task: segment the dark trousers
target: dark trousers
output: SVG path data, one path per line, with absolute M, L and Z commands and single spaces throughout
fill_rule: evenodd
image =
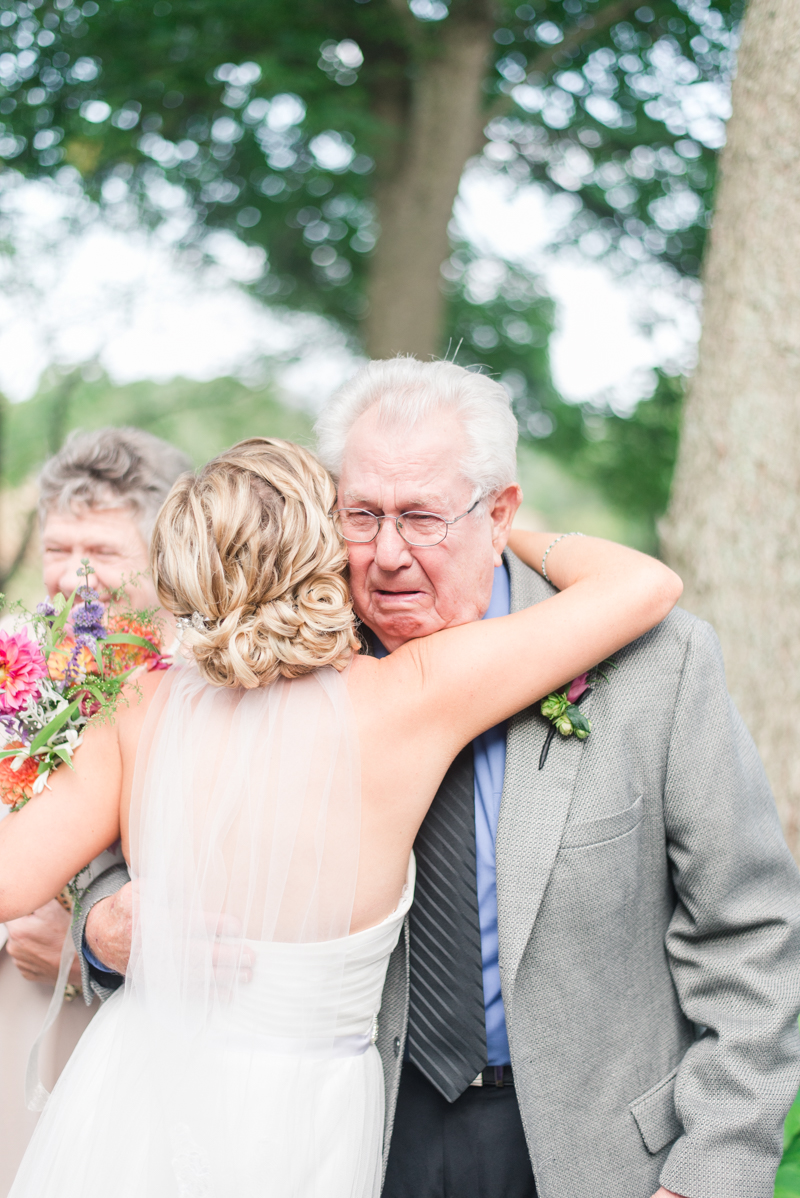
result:
M 469 1087 L 453 1104 L 448 1103 L 413 1064 L 404 1062 L 386 1177 L 382 1198 L 536 1198 L 536 1189 L 514 1087 Z

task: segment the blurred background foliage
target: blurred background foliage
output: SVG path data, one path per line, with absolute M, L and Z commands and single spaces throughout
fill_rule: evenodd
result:
M 697 275 L 711 211 L 717 149 L 724 139 L 725 86 L 732 70 L 741 0 L 533 0 L 269 0 L 147 0 L 0 0 L 0 160 L 27 178 L 77 179 L 111 223 L 123 205 L 152 227 L 168 225 L 189 261 L 207 258 L 212 237 L 222 229 L 263 252 L 262 269 L 248 288 L 266 303 L 320 313 L 343 329 L 357 353 L 392 334 L 370 326 L 392 271 L 380 254 L 380 232 L 395 229 L 397 212 L 414 203 L 419 224 L 439 221 L 443 240 L 458 181 L 416 175 L 413 167 L 446 89 L 434 86 L 444 63 L 453 87 L 477 87 L 479 120 L 464 141 L 463 157 L 521 186 L 534 181 L 572 205 L 561 238 L 623 270 L 657 262 L 676 275 Z M 628 538 L 652 550 L 671 482 L 682 382 L 661 372 L 653 396 L 623 415 L 602 398 L 592 405 L 565 405 L 552 383 L 547 349 L 554 308 L 532 270 L 480 254 L 450 226 L 450 251 L 433 277 L 397 280 L 405 310 L 413 310 L 431 285 L 441 294 L 439 325 L 417 343 L 397 344 L 399 351 L 445 353 L 466 365 L 481 365 L 507 384 L 533 459 L 552 463 L 533 503 L 554 518 L 569 487 L 589 492 Z M 157 404 L 174 413 L 159 424 L 179 441 L 193 425 L 192 411 L 211 412 L 203 386 L 176 383 L 173 390 L 151 387 L 139 414 L 128 387 L 108 401 L 107 417 L 151 424 Z M 469 43 L 484 46 L 471 67 L 457 49 Z M 15 417 L 8 426 L 7 462 L 17 457 Z M 449 202 L 421 204 L 419 197 L 449 188 Z M 48 384 L 32 405 L 55 403 Z M 248 409 L 241 395 L 232 409 Z
M 45 379 L 39 393 L 29 401 L 2 406 L 3 442 L 11 449 L 3 462 L 2 484 L 12 488 L 24 482 L 50 454 L 58 449 L 67 433 L 76 428 L 91 430 L 111 424 L 139 426 L 181 447 L 197 465 L 245 436 L 266 435 L 287 438 L 309 446 L 313 441 L 310 416 L 281 402 L 272 388 L 254 389 L 233 378 L 223 378 L 204 383 L 180 379 L 162 385 L 148 380 L 115 387 L 104 375 L 92 379 L 93 371 L 77 369 L 61 376 L 55 373 Z
M 800 1095 L 798 1095 L 785 1121 L 784 1128 L 784 1154 L 777 1174 L 774 1194 L 774 1198 L 797 1198 L 800 1193 Z
M 634 257 L 656 256 L 688 275 L 698 273 L 713 194 L 715 152 L 724 139 L 711 85 L 730 74 L 741 0 L 542 0 L 520 5 L 500 0 L 269 0 L 157 0 L 154 6 L 136 0 L 75 4 L 70 0 L 0 0 L 0 154 L 28 176 L 54 175 L 67 162 L 79 170 L 88 192 L 111 204 L 133 193 L 146 220 L 161 222 L 175 206 L 174 186 L 188 196 L 197 221 L 186 233 L 187 245 L 211 228 L 224 228 L 267 251 L 258 293 L 325 314 L 355 329 L 368 301 L 368 261 L 377 238 L 381 191 L 397 172 L 397 145 L 410 139 L 417 85 L 457 31 L 485 27 L 486 55 L 481 64 L 482 126 L 469 153 L 481 153 L 488 167 L 519 182 L 534 180 L 581 200 L 569 237 L 594 230 L 597 246 L 620 244 Z

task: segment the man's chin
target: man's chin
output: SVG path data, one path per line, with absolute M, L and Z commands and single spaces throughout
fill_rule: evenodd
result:
M 376 635 L 387 650 L 392 651 L 407 641 L 429 635 L 441 629 L 442 625 L 441 621 L 436 619 L 431 612 L 418 609 L 414 611 L 372 614 L 364 621 Z

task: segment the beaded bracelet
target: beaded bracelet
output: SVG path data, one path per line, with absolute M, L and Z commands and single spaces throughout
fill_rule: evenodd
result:
M 541 565 L 541 571 L 544 579 L 553 585 L 546 571 L 546 559 L 551 550 L 562 540 L 569 536 L 585 536 L 580 532 L 570 532 L 562 534 L 551 542 L 544 554 Z

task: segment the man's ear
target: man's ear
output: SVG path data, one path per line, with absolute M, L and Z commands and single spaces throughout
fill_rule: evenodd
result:
M 523 495 L 520 485 L 515 482 L 488 499 L 489 513 L 492 524 L 492 541 L 495 558 L 495 565 L 500 565 L 502 552 L 505 548 L 515 515 L 522 501 Z

